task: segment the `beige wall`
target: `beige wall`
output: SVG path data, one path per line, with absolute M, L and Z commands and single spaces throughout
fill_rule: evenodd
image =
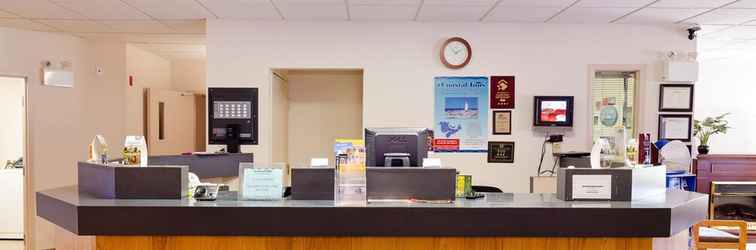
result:
M 35 191 L 76 184 L 76 162 L 87 157 L 87 145 L 95 134 L 103 134 L 111 145 L 123 144 L 124 119 L 123 115 L 124 105 L 123 86 L 126 82 L 125 63 L 125 44 L 117 42 L 89 41 L 67 35 L 0 28 L 0 55 L 4 56 L 0 63 L 0 75 L 9 75 L 27 77 L 28 89 L 29 153 L 30 174 L 33 182 L 27 184 Z M 72 64 L 75 75 L 75 88 L 46 87 L 40 84 L 40 73 L 41 62 L 47 60 L 59 61 L 64 60 Z M 45 249 L 53 247 L 53 225 L 40 218 L 36 218 L 27 230 L 35 232 L 35 238 L 28 243 L 36 243 L 33 249 Z M 26 211 L 35 212 L 33 196 L 26 197 L 29 204 Z M 104 69 L 104 75 L 97 75 L 94 70 L 98 65 Z M 119 151 L 111 150 L 111 158 Z
M 281 72 L 277 72 L 272 76 L 272 97 L 274 104 L 272 105 L 273 111 L 273 162 L 289 162 L 289 110 L 289 104 L 288 93 L 289 89 L 285 74 Z
M 174 90 L 185 91 L 206 94 L 206 60 L 202 59 L 176 59 L 171 61 L 172 68 L 171 72 L 172 76 L 172 86 Z
M 0 122 L 0 167 L 3 167 L 8 160 L 14 161 L 23 156 L 23 136 L 24 112 L 23 100 L 25 93 L 24 83 L 25 79 L 21 78 L 14 78 L 2 77 L 0 74 L 0 118 L 2 118 L 2 122 Z
M 513 111 L 513 135 L 488 135 L 489 140 L 516 141 L 515 164 L 492 164 L 486 162 L 486 155 L 481 153 L 435 154 L 445 165 L 455 167 L 464 174 L 473 175 L 475 184 L 498 186 L 508 192 L 529 192 L 529 176 L 535 175 L 545 131 L 534 129 L 532 125 L 533 95 L 575 95 L 575 126 L 566 132 L 562 150 L 589 150 L 592 118 L 589 114 L 589 64 L 621 64 L 644 65 L 649 80 L 640 84 L 639 129 L 655 135 L 657 126 L 658 87 L 664 53 L 671 51 L 696 51 L 696 41 L 690 41 L 679 27 L 628 25 L 465 23 L 426 23 L 422 22 L 392 23 L 336 23 L 268 22 L 237 20 L 208 20 L 207 34 L 207 82 L 210 87 L 237 86 L 256 87 L 260 89 L 260 144 L 241 148 L 246 152 L 254 152 L 256 163 L 269 163 L 272 157 L 272 109 L 270 69 L 290 68 L 305 69 L 334 68 L 364 69 L 363 126 L 368 127 L 433 127 L 433 77 L 438 76 L 466 76 L 515 75 L 517 79 L 516 107 Z M 448 70 L 439 60 L 439 51 L 444 39 L 461 35 L 471 43 L 473 51 L 471 64 L 460 70 Z M 544 165 L 549 166 L 554 162 L 548 158 Z
M 148 51 L 132 45 L 126 45 L 126 71 L 128 75 L 133 77 L 133 86 L 125 85 L 126 97 L 126 115 L 129 119 L 126 125 L 126 133 L 136 135 L 144 135 L 144 89 L 149 88 L 167 90 L 173 88 L 172 81 L 172 68 L 171 61 Z
M 363 121 L 362 106 L 363 87 L 361 71 L 304 71 L 289 71 L 288 76 L 289 87 L 288 92 L 289 105 L 288 120 L 289 130 L 288 156 L 290 164 L 308 166 L 311 158 L 329 158 L 330 164 L 334 164 L 333 147 L 335 139 L 343 138 L 347 139 L 362 138 Z

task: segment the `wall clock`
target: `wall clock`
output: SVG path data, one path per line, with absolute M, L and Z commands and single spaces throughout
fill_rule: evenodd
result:
M 442 63 L 447 67 L 453 69 L 459 69 L 464 67 L 470 62 L 472 55 L 472 50 L 470 44 L 464 39 L 460 37 L 454 37 L 445 41 L 441 49 L 440 56 Z

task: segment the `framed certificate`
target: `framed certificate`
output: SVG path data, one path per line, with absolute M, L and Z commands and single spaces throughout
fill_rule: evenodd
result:
M 694 85 L 688 84 L 661 84 L 660 88 L 659 111 L 666 112 L 693 112 L 693 107 Z
M 670 114 L 663 114 L 659 116 L 658 140 L 666 139 L 664 140 L 678 140 L 682 141 L 687 142 L 691 141 L 692 115 Z
M 511 111 L 493 111 L 493 135 L 510 135 L 512 127 L 511 126 L 512 122 L 511 121 Z
M 488 141 L 488 163 L 514 163 L 515 146 L 515 142 L 508 142 Z
M 490 76 L 490 108 L 495 109 L 515 109 L 515 76 Z

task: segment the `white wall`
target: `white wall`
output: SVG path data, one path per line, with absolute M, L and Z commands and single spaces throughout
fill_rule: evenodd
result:
M 23 156 L 23 126 L 24 112 L 23 100 L 25 93 L 24 78 L 9 78 L 0 76 L 0 116 L 2 120 L 0 127 L 0 167 L 4 167 L 7 160 L 15 161 Z
M 361 71 L 325 71 L 321 70 L 311 71 L 303 70 L 301 71 L 290 71 L 288 75 L 288 98 L 289 102 L 288 121 L 288 132 L 289 136 L 288 149 L 288 161 L 295 166 L 309 166 L 311 158 L 328 158 L 331 165 L 335 164 L 334 147 L 335 139 L 354 139 L 363 137 L 362 123 L 363 119 L 363 76 Z
M 87 158 L 87 146 L 95 134 L 103 134 L 111 145 L 123 144 L 124 118 L 124 100 L 123 87 L 126 83 L 125 62 L 125 44 L 118 42 L 100 41 L 94 42 L 67 35 L 0 28 L 0 54 L 3 58 L 0 62 L 0 75 L 7 75 L 27 77 L 28 90 L 27 94 L 30 157 L 27 163 L 31 164 L 30 173 L 33 181 L 29 184 L 34 192 L 57 187 L 77 184 L 76 169 L 76 162 Z M 41 85 L 40 74 L 41 62 L 47 60 L 59 61 L 63 60 L 71 62 L 75 76 L 75 88 L 46 87 Z M 53 247 L 53 225 L 37 216 L 27 230 L 35 232 L 33 239 L 28 239 L 27 244 L 34 244 L 33 249 L 48 249 Z M 33 195 L 25 197 L 29 202 L 26 211 L 33 214 L 36 210 Z M 105 70 L 105 75 L 97 75 L 94 70 L 98 65 Z M 118 155 L 119 150 L 111 150 L 111 157 Z
M 565 139 L 563 150 L 589 150 L 590 130 L 588 64 L 646 64 L 649 80 L 659 79 L 662 55 L 667 51 L 695 51 L 695 42 L 687 40 L 685 32 L 675 27 L 668 28 L 645 26 L 604 25 L 418 23 L 328 23 L 258 22 L 235 20 L 208 20 L 208 86 L 247 86 L 260 88 L 260 145 L 243 147 L 244 151 L 255 153 L 255 162 L 270 163 L 272 155 L 271 143 L 272 109 L 270 68 L 364 68 L 364 109 L 363 126 L 368 127 L 403 126 L 433 127 L 433 76 L 514 75 L 518 78 L 516 108 L 513 113 L 513 134 L 509 136 L 489 136 L 490 140 L 516 140 L 515 164 L 487 164 L 485 154 L 437 154 L 446 165 L 456 167 L 464 174 L 472 174 L 475 184 L 498 186 L 509 192 L 528 192 L 528 176 L 535 175 L 543 134 L 532 129 L 532 95 L 574 95 L 576 102 L 575 126 Z M 447 70 L 439 61 L 438 52 L 443 41 L 451 36 L 463 36 L 473 45 L 473 60 L 465 69 Z M 656 134 L 658 94 L 658 82 L 650 81 L 643 85 L 640 130 Z
M 172 75 L 172 68 L 171 61 L 138 47 L 131 45 L 126 45 L 126 71 L 128 75 L 133 77 L 133 86 L 125 85 L 126 97 L 126 117 L 128 117 L 126 128 L 126 133 L 132 135 L 145 135 L 144 126 L 144 89 L 149 88 L 165 90 L 169 90 L 173 88 Z
M 286 79 L 286 75 L 282 72 L 278 72 L 272 76 L 272 87 L 273 113 L 273 134 L 272 143 L 273 150 L 272 162 L 289 162 L 289 116 L 289 101 L 288 97 L 289 85 Z
M 206 60 L 202 59 L 176 59 L 171 61 L 172 89 L 180 91 L 189 91 L 189 92 L 206 94 Z
M 756 53 L 752 52 L 745 53 L 731 53 L 723 57 L 715 55 L 711 56 L 704 54 L 700 60 L 700 79 L 695 85 L 695 119 L 702 120 L 708 117 L 712 117 L 727 113 L 732 113 L 727 118 L 733 128 L 726 134 L 712 136 L 710 140 L 710 153 L 725 154 L 756 154 L 756 110 L 753 105 L 753 99 L 756 92 L 756 75 L 750 73 L 756 65 Z

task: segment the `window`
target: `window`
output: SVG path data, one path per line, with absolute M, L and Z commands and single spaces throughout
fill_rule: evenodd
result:
M 592 120 L 593 141 L 600 139 L 604 139 L 609 143 L 614 161 L 624 163 L 625 146 L 631 139 L 636 137 L 636 106 L 635 106 L 638 72 L 612 71 L 596 71 L 592 83 Z

